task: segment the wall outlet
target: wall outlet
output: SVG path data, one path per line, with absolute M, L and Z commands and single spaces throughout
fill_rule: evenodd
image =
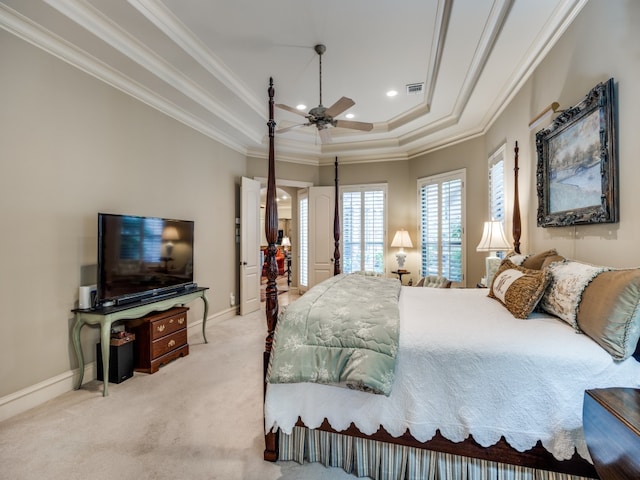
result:
M 235 306 L 235 295 L 234 293 L 230 293 L 229 298 L 230 306 Z

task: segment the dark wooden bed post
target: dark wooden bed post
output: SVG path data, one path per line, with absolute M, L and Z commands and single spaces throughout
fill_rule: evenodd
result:
M 514 150 L 515 154 L 514 159 L 514 206 L 513 213 L 512 232 L 514 243 L 514 251 L 518 254 L 520 254 L 521 220 L 519 203 L 518 180 L 518 156 L 519 148 L 516 140 Z
M 278 297 L 276 280 L 278 273 L 276 257 L 276 246 L 278 222 L 278 217 L 276 197 L 274 133 L 276 124 L 274 120 L 274 96 L 273 79 L 271 77 L 268 90 L 269 100 L 269 119 L 268 123 L 269 133 L 269 147 L 268 170 L 265 221 L 265 233 L 268 246 L 266 256 L 267 267 L 266 308 L 267 336 L 265 342 L 265 349 L 263 357 L 264 392 L 266 396 L 266 377 L 278 314 Z M 278 457 L 278 445 L 277 433 L 267 432 L 265 436 L 265 442 L 264 459 L 270 461 L 276 461 Z
M 334 276 L 341 273 L 340 256 L 339 244 L 340 236 L 339 202 L 339 195 L 338 162 L 338 158 L 336 155 L 334 164 L 335 174 L 334 172 L 335 193 L 334 226 Z

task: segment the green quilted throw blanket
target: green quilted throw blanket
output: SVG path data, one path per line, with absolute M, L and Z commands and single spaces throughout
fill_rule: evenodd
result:
M 359 274 L 341 274 L 326 280 L 315 286 L 297 300 L 283 309 L 278 320 L 270 362 L 268 377 L 269 383 L 291 383 L 310 382 L 334 385 L 388 396 L 392 387 L 399 334 L 399 314 L 398 303 L 401 286 L 398 280 Z

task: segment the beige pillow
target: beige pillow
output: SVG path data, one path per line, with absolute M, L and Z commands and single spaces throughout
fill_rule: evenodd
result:
M 539 301 L 542 296 L 549 281 L 549 274 L 544 270 L 534 270 L 521 267 L 514 264 L 506 258 L 500 266 L 495 275 L 488 296 L 497 300 L 501 303 L 517 318 L 527 318 Z
M 630 269 L 628 270 L 613 270 L 600 273 L 584 290 L 577 314 L 577 322 L 580 329 L 605 349 L 615 360 L 624 360 L 633 354 L 640 338 L 640 269 Z
M 545 268 L 552 263 L 565 261 L 565 257 L 564 257 L 560 255 L 551 255 L 546 257 L 543 261 L 541 269 Z
M 540 302 L 540 307 L 545 311 L 560 318 L 572 326 L 578 331 L 577 314 L 584 290 L 595 277 L 608 268 L 575 261 L 566 260 L 561 262 L 555 262 L 544 268 L 550 277 L 549 285 Z
M 527 256 L 521 265 L 522 267 L 530 269 L 541 270 L 543 265 L 544 260 L 548 257 L 557 256 L 559 255 L 555 249 L 551 249 L 540 253 Z

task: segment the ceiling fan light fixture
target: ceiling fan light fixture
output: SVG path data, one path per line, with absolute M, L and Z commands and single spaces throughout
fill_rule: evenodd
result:
M 328 127 L 335 127 L 365 131 L 370 131 L 374 128 L 372 123 L 361 122 L 349 120 L 341 120 L 336 118 L 344 113 L 356 103 L 348 97 L 342 97 L 329 107 L 322 106 L 322 56 L 326 50 L 325 45 L 319 44 L 314 47 L 319 59 L 319 106 L 309 109 L 308 113 L 302 113 L 307 107 L 303 105 L 299 105 L 295 108 L 282 104 L 275 104 L 275 106 L 282 109 L 306 118 L 307 122 L 287 127 L 277 130 L 277 133 L 284 133 L 298 127 L 315 126 L 322 144 L 331 143 L 331 135 Z M 346 118 L 352 118 L 354 115 L 346 115 Z

